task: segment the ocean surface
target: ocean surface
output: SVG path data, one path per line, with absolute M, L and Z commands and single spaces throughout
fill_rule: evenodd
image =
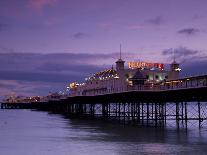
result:
M 47 112 L 43 112 L 27 110 L 0 110 L 0 154 L 3 155 L 80 155 L 143 155 L 151 155 L 160 154 L 164 155 L 183 154 L 189 155 L 200 154 L 207 155 L 207 128 L 203 128 L 193 127 L 188 129 L 188 131 L 182 129 L 178 130 L 168 127 L 167 129 L 153 128 L 152 127 L 148 128 L 132 127 L 98 121 L 73 119 L 65 118 L 64 116 L 56 114 L 48 114 Z

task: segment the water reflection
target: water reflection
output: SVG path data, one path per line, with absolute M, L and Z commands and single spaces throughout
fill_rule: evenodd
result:
M 122 125 L 98 121 L 70 119 L 61 115 L 53 114 L 49 114 L 45 112 L 41 112 L 25 110 L 5 110 L 0 112 L 0 148 L 1 154 L 11 155 L 16 154 L 42 155 L 49 154 L 54 155 L 58 154 L 61 155 L 70 154 L 74 155 L 79 154 L 89 155 L 93 154 L 98 155 L 112 154 L 116 155 L 135 154 L 206 154 L 207 148 L 206 149 L 207 139 L 206 128 L 199 129 L 197 128 L 189 129 L 187 133 L 186 130 L 182 130 L 154 128 L 125 127 Z

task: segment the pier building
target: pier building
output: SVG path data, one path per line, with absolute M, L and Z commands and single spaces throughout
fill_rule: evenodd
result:
M 175 80 L 179 78 L 179 73 L 181 70 L 178 63 L 174 60 L 170 65 L 170 69 L 168 70 L 164 69 L 164 64 L 160 63 L 138 62 L 128 62 L 128 67 L 125 66 L 125 62 L 122 58 L 121 55 L 121 51 L 120 53 L 120 57 L 116 62 L 116 66 L 117 67 L 108 69 L 98 72 L 94 74 L 89 77 L 85 78 L 85 82 L 83 83 L 74 82 L 69 84 L 68 88 L 70 91 L 70 95 L 73 96 L 96 95 L 116 92 L 120 92 L 132 90 L 154 90 L 158 88 L 162 82 L 165 82 L 169 80 Z

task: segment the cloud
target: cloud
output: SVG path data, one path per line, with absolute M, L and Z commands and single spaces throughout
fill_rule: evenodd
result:
M 56 54 L 58 53 L 51 54 L 17 53 L 0 53 L 0 79 L 5 80 L 39 81 L 46 82 L 55 82 L 64 83 L 69 82 L 74 80 L 81 81 L 87 76 L 97 71 L 101 70 L 111 65 L 106 65 L 107 60 L 111 62 L 112 57 L 119 54 L 110 54 L 86 54 L 64 53 Z M 102 64 L 101 61 L 104 62 L 105 60 L 105 65 Z
M 74 74 L 78 74 L 78 75 L 92 73 L 96 71 L 100 71 L 98 70 L 104 69 L 102 67 L 88 64 L 89 65 L 83 64 L 69 64 L 53 63 L 52 62 L 44 64 L 37 68 L 38 70 L 43 71 L 56 72 L 60 72 L 61 74 L 61 72 L 65 73 L 66 72 Z M 73 69 L 76 68 L 76 70 Z
M 78 32 L 78 33 L 73 34 L 73 37 L 77 39 L 81 39 L 87 37 L 88 35 L 87 34 L 82 32 Z
M 146 21 L 146 23 L 148 23 L 154 25 L 160 25 L 164 23 L 164 20 L 162 16 L 158 16 L 154 18 L 152 18 Z
M 29 0 L 29 5 L 36 9 L 41 9 L 46 6 L 50 6 L 55 4 L 57 1 L 58 0 Z
M 179 34 L 188 35 L 186 36 L 191 36 L 196 34 L 201 30 L 194 28 L 186 28 L 182 29 L 176 32 Z
M 6 94 L 14 92 L 17 94 L 27 94 L 25 93 L 33 94 L 31 93 L 38 94 L 46 94 L 50 91 L 57 91 L 61 89 L 65 89 L 68 83 L 76 81 L 80 82 L 85 80 L 84 78 L 98 71 L 111 67 L 111 65 L 107 65 L 107 60 L 111 62 L 112 57 L 116 57 L 114 56 L 119 54 L 115 53 L 109 54 L 102 54 L 84 53 L 80 54 L 70 53 L 58 53 L 48 54 L 28 53 L 24 53 L 6 52 L 4 53 L 0 53 L 0 89 L 0 94 Z M 105 61 L 105 65 L 102 64 L 101 61 Z M 25 90 L 28 89 L 28 91 Z
M 171 49 L 173 48 L 167 49 L 162 51 L 162 55 L 167 56 L 169 60 L 173 60 L 175 57 L 176 61 L 183 62 L 190 60 L 192 61 L 192 59 L 195 60 L 197 59 L 198 60 L 200 59 L 201 61 L 201 57 L 198 55 L 203 52 L 198 50 L 189 49 L 185 47 L 177 47 L 179 48 Z
M 64 83 L 76 80 L 81 81 L 86 77 L 95 72 L 111 67 L 111 64 L 117 61 L 118 53 L 103 54 L 103 53 L 98 54 L 94 53 L 81 53 L 77 54 L 73 53 L 55 53 L 51 54 L 25 53 L 0 53 L 0 79 L 5 80 L 15 80 L 49 82 Z M 123 57 L 128 58 L 135 57 L 135 54 L 126 53 Z

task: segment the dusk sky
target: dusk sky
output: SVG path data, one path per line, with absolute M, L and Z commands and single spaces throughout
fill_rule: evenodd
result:
M 50 91 L 57 91 L 65 88 L 67 84 L 72 81 L 80 81 L 94 72 L 110 66 L 118 59 L 119 44 L 122 44 L 123 59 L 127 61 L 134 61 L 161 62 L 167 64 L 171 63 L 174 51 L 176 59 L 181 64 L 183 75 L 191 75 L 207 73 L 207 0 L 0 0 L 0 96 L 13 93 L 21 95 L 39 95 L 46 94 Z

